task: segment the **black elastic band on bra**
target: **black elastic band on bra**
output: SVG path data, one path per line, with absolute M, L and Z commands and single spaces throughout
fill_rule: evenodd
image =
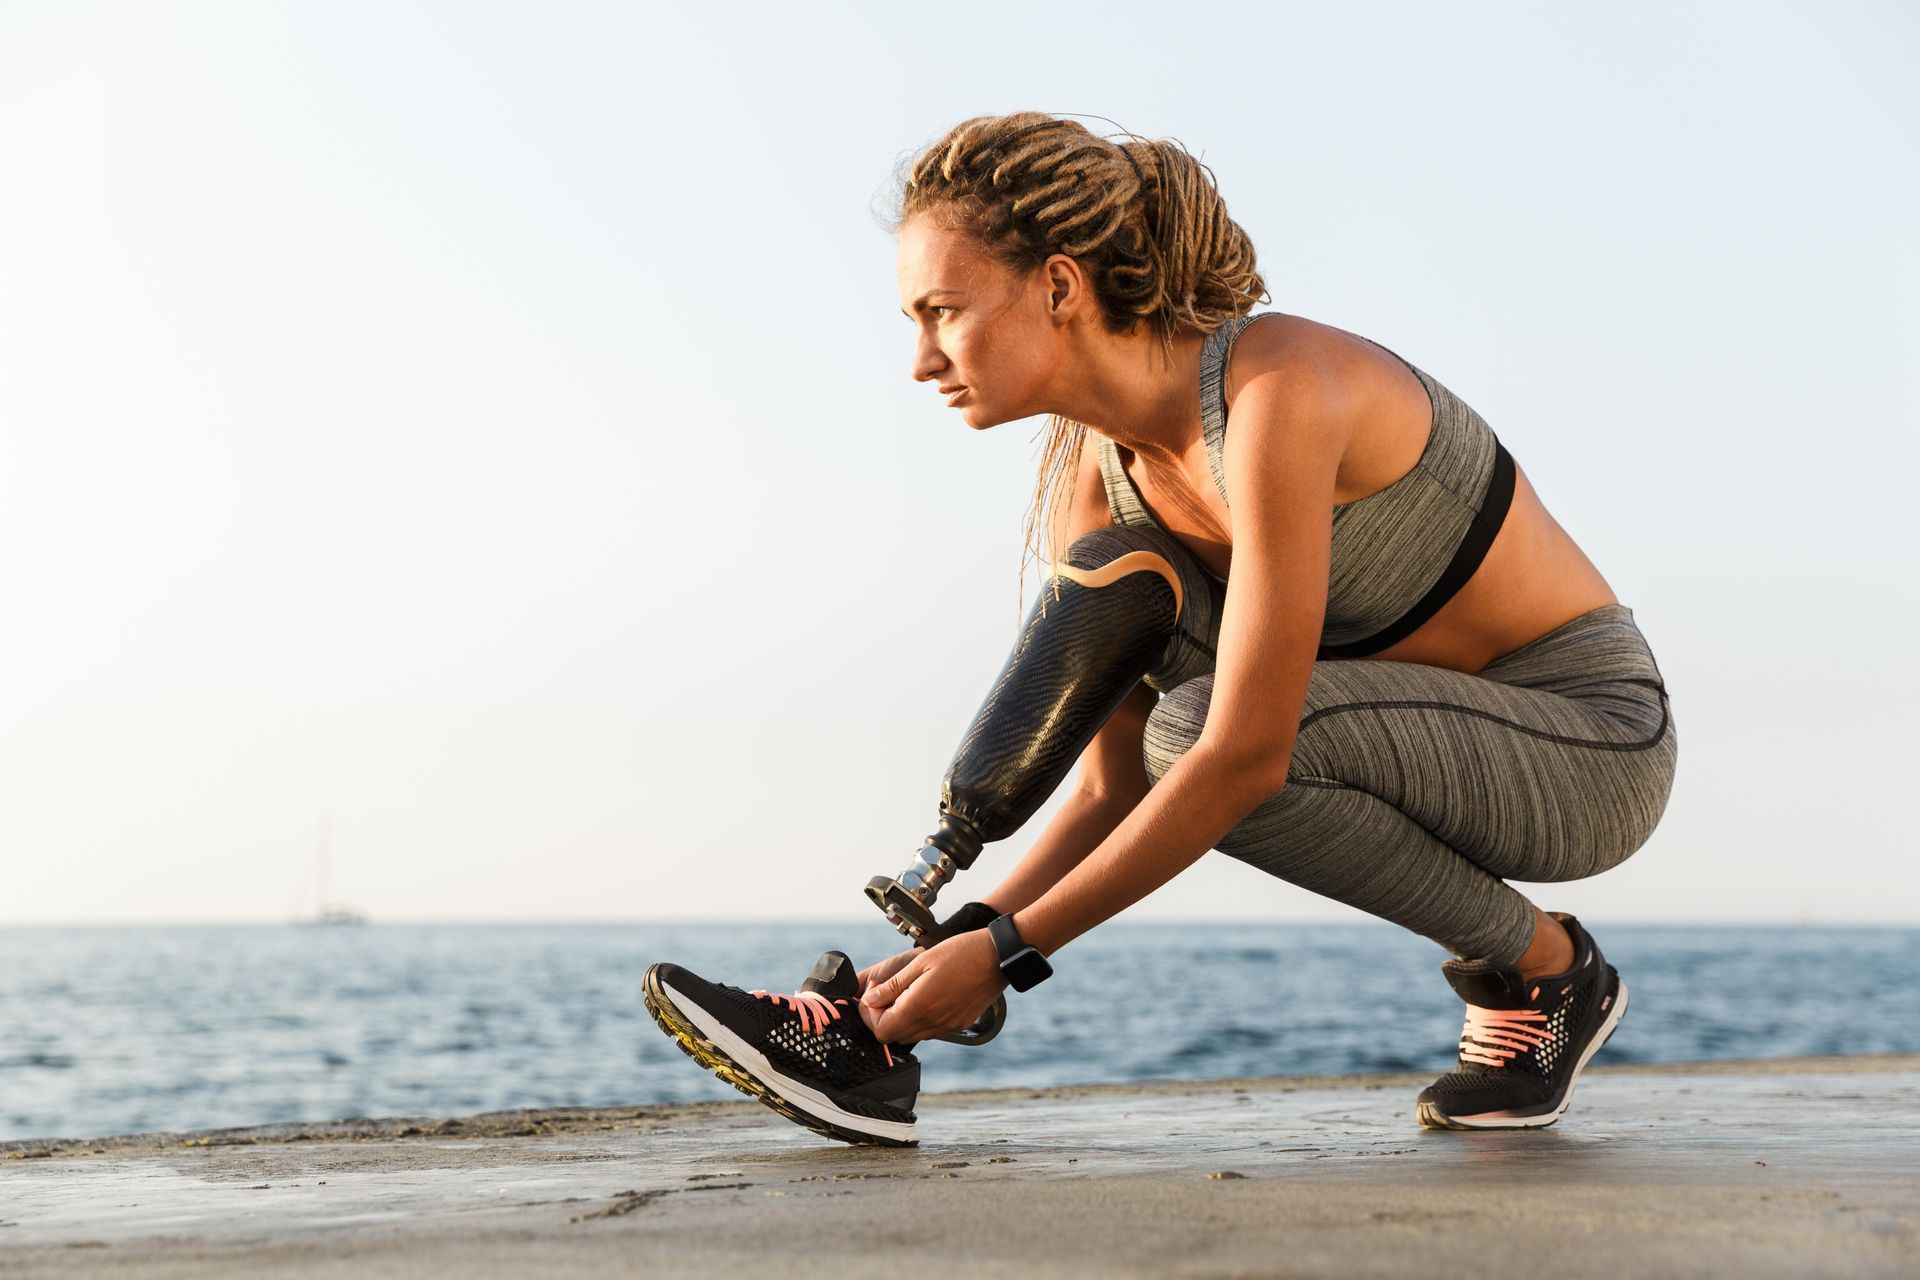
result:
M 1496 439 L 1494 465 L 1482 504 L 1447 567 L 1426 594 L 1403 615 L 1378 632 L 1358 640 L 1336 645 L 1322 645 L 1318 652 L 1319 660 L 1363 657 L 1383 650 L 1407 637 L 1425 623 L 1459 591 L 1477 570 L 1500 530 L 1511 503 L 1515 482 L 1515 468 L 1510 454 Z

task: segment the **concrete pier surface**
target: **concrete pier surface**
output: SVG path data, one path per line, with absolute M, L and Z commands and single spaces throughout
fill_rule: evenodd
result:
M 1920 1276 L 1920 1055 L 1589 1069 L 1567 1116 L 1548 1130 L 1512 1133 L 1425 1132 L 1415 1125 L 1412 1100 L 1428 1075 L 1232 1080 L 923 1095 L 917 1149 L 854 1148 L 816 1137 L 753 1102 L 507 1113 L 453 1120 L 363 1121 L 95 1140 L 0 1143 L 0 1277 L 590 1277 L 622 1276 L 939 1277 L 1167 1276 L 1788 1277 Z

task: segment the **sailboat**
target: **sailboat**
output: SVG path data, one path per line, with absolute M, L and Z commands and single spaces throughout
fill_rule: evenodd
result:
M 328 896 L 328 875 L 332 825 L 331 816 L 321 818 L 317 843 L 317 910 L 314 916 L 304 919 L 300 923 L 327 926 L 355 926 L 367 924 L 367 916 L 347 905 L 330 902 Z

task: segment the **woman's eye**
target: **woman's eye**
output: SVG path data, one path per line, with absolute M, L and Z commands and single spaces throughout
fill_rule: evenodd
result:
M 954 308 L 938 305 L 929 306 L 929 310 L 937 314 L 944 314 L 949 312 Z

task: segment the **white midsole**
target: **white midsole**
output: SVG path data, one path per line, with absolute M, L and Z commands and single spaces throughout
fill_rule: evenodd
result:
M 1560 1117 L 1570 1104 L 1579 1073 L 1590 1059 L 1606 1041 L 1626 1010 L 1628 1001 L 1627 985 L 1622 978 L 1618 986 L 1618 996 L 1607 1018 L 1577 1062 L 1560 1105 L 1550 1112 L 1526 1116 L 1511 1116 L 1498 1112 L 1469 1116 L 1447 1116 L 1452 1123 L 1477 1128 L 1509 1128 L 1542 1127 Z
M 912 1123 L 891 1122 L 846 1111 L 822 1094 L 780 1073 L 766 1057 L 742 1039 L 685 993 L 674 990 L 663 978 L 659 984 L 677 997 L 674 1001 L 676 1010 L 757 1079 L 775 1089 L 782 1098 L 821 1119 L 866 1133 L 895 1140 L 910 1141 L 916 1138 L 916 1126 Z

